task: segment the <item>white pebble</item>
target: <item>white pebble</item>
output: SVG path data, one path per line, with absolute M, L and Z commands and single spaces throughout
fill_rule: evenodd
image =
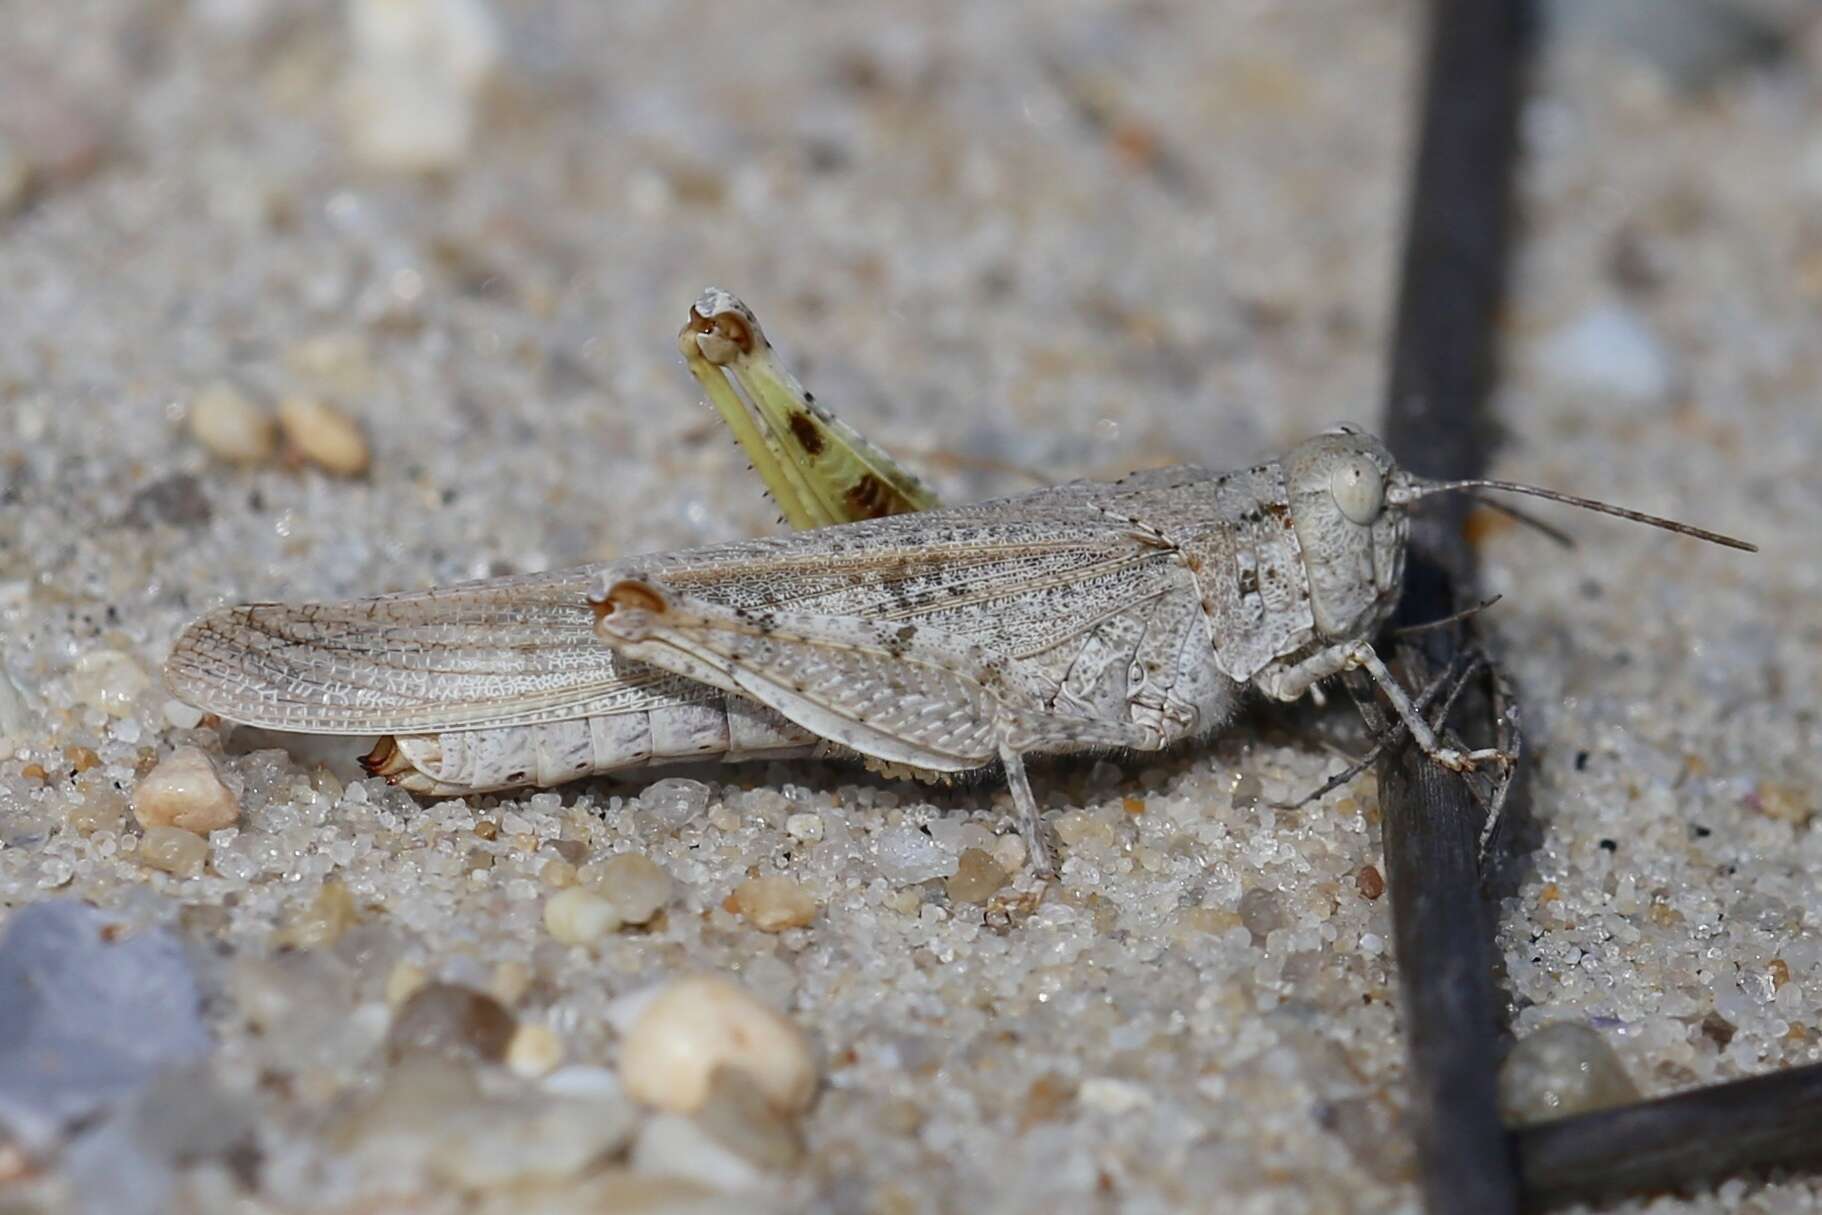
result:
M 577 874 L 582 884 L 608 902 L 621 921 L 628 924 L 646 924 L 670 901 L 675 883 L 665 871 L 642 853 L 629 852 L 617 854 L 603 861 L 588 863 Z
M 100 708 L 110 716 L 121 717 L 130 713 L 136 700 L 150 685 L 149 677 L 131 656 L 116 650 L 95 650 L 83 654 L 77 661 L 71 677 L 71 690 L 77 701 Z
M 479 97 L 501 56 L 501 37 L 489 8 L 480 0 L 352 0 L 347 9 L 354 50 L 353 64 L 344 84 L 344 129 L 355 155 L 374 167 L 392 171 L 425 172 L 458 166 L 469 150 L 478 117 Z
M 550 897 L 544 905 L 543 919 L 546 929 L 553 938 L 566 945 L 589 945 L 617 931 L 623 921 L 612 903 L 607 899 L 583 887 L 577 886 L 562 890 Z
M 646 1122 L 635 1141 L 630 1160 L 636 1172 L 688 1179 L 725 1192 L 752 1189 L 763 1182 L 765 1175 L 756 1165 L 722 1144 L 691 1119 L 675 1114 L 660 1114 Z
M 1556 1022 L 1542 1027 L 1516 1043 L 1498 1073 L 1501 1112 L 1511 1124 L 1524 1124 L 1611 1107 L 1638 1099 L 1639 1092 L 1607 1040 L 1591 1026 L 1574 1022 Z
M 193 877 L 200 874 L 208 858 L 208 844 L 201 836 L 179 828 L 166 826 L 152 826 L 145 829 L 137 851 L 139 862 L 143 865 L 183 877 Z
M 241 810 L 235 793 L 227 787 L 209 756 L 194 746 L 179 747 L 142 778 L 132 794 L 132 809 L 142 828 L 174 827 L 201 835 L 236 824 Z
M 806 812 L 789 815 L 785 824 L 785 832 L 795 839 L 808 843 L 812 843 L 822 840 L 824 833 L 824 826 L 821 815 Z
M 728 979 L 705 974 L 678 980 L 622 1000 L 609 1014 L 623 1030 L 619 1061 L 620 1075 L 630 1096 L 669 1111 L 688 1113 L 701 1108 L 709 1096 L 711 1076 L 718 1067 L 731 1067 L 746 1072 L 773 1107 L 783 1112 L 799 1113 L 810 1105 L 817 1079 L 809 1044 L 795 1024 Z
M 887 880 L 899 885 L 910 885 L 954 874 L 957 867 L 957 856 L 945 850 L 928 835 L 912 826 L 890 827 L 878 835 L 877 864 L 882 874 Z
M 1078 1101 L 1083 1107 L 1114 1116 L 1122 1115 L 1152 1104 L 1151 1094 L 1144 1088 L 1131 1082 L 1111 1077 L 1092 1077 L 1083 1081 L 1078 1091 Z
M 246 464 L 263 462 L 271 457 L 276 447 L 276 424 L 272 417 L 231 385 L 220 383 L 204 389 L 191 404 L 188 421 L 191 433 L 211 454 L 228 461 Z
M 366 471 L 370 458 L 367 444 L 358 425 L 341 411 L 316 399 L 305 397 L 290 397 L 279 405 L 279 422 L 286 439 L 304 458 L 337 475 L 354 476 Z
M 177 729 L 193 729 L 199 725 L 204 715 L 202 710 L 176 699 L 167 699 L 163 707 L 163 716 L 169 725 Z
M 1604 304 L 1590 310 L 1546 339 L 1541 351 L 1542 370 L 1573 389 L 1596 392 L 1615 399 L 1646 403 L 1660 399 L 1670 391 L 1673 375 L 1669 351 L 1638 313 L 1620 305 Z
M 465 1188 L 481 1189 L 517 1183 L 558 1180 L 576 1176 L 622 1145 L 632 1133 L 636 1114 L 628 1104 L 615 1107 L 589 1103 L 497 1098 L 480 1102 L 448 1118 L 427 1158 L 429 1169 L 440 1179 Z

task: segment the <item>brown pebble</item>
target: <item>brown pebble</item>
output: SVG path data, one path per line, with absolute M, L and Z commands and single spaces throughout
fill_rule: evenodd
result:
M 951 902 L 970 904 L 983 903 L 1006 885 L 1011 876 L 989 852 L 975 848 L 967 848 L 959 855 L 956 873 L 946 879 L 946 891 Z
M 1055 1073 L 1045 1073 L 1037 1078 L 1028 1089 L 1019 1118 L 1019 1130 L 1023 1132 L 1038 1124 L 1059 1119 L 1074 1099 L 1077 1090 L 1074 1083 Z
M 783 875 L 753 877 L 742 883 L 730 895 L 731 909 L 761 931 L 780 932 L 790 928 L 808 925 L 817 915 L 818 904 L 806 889 L 794 879 Z
M 482 839 L 490 841 L 496 839 L 499 833 L 499 826 L 494 820 L 482 819 L 475 824 L 473 831 L 476 836 Z
M 201 834 L 235 825 L 241 812 L 237 797 L 223 781 L 212 759 L 197 747 L 187 746 L 178 748 L 143 777 L 132 793 L 132 805 L 135 817 L 143 827 L 170 826 Z
M 279 944 L 301 949 L 326 948 L 335 944 L 346 930 L 359 919 L 353 898 L 345 884 L 337 880 L 324 881 L 314 900 L 288 919 L 278 935 Z
M 279 424 L 288 443 L 304 458 L 331 473 L 344 476 L 356 476 L 366 471 L 370 458 L 367 443 L 357 423 L 339 410 L 321 401 L 306 397 L 290 397 L 281 402 L 278 412 Z
M 503 1058 L 517 1026 L 513 1016 L 500 1002 L 484 992 L 453 984 L 431 982 L 417 989 L 400 1007 L 385 1041 L 389 1058 L 395 1061 L 418 1052 L 459 1059 L 465 1058 L 496 1062 Z
M 73 745 L 65 748 L 64 755 L 71 767 L 73 775 L 82 773 L 100 765 L 101 761 L 97 752 L 87 746 Z
M 66 813 L 66 822 L 70 829 L 80 836 L 87 837 L 100 832 L 118 832 L 123 825 L 127 809 L 125 799 L 109 786 L 89 791 L 81 801 L 71 804 Z
M 1362 867 L 1356 875 L 1356 885 L 1360 894 L 1368 900 L 1376 900 L 1384 894 L 1386 888 L 1385 879 L 1376 867 L 1370 864 Z
M 34 780 L 42 783 L 48 781 L 49 775 L 45 768 L 37 762 L 31 762 L 22 766 L 20 773 L 21 777 L 28 780 Z
M 1811 799 L 1802 788 L 1794 785 L 1766 783 L 1759 786 L 1751 799 L 1762 813 L 1768 817 L 1800 826 L 1806 825 L 1814 815 L 1814 806 Z
M 138 849 L 138 857 L 141 864 L 181 877 L 194 877 L 200 875 L 207 860 L 209 847 L 202 837 L 183 829 L 167 826 L 152 826 L 145 830 Z
M 1135 817 L 1143 815 L 1146 811 L 1146 804 L 1143 799 L 1135 797 L 1124 797 L 1122 801 L 1122 807 L 1127 814 Z
M 568 839 L 561 839 L 550 842 L 550 848 L 564 861 L 573 866 L 579 866 L 586 860 L 589 850 L 587 844 L 580 840 Z

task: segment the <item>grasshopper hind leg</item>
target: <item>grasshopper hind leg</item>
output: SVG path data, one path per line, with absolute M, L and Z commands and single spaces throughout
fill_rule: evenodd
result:
M 1008 786 L 1014 805 L 1020 831 L 1026 844 L 1030 863 L 1037 876 L 1048 878 L 1055 873 L 1054 861 L 1043 832 L 1041 814 L 1026 771 L 1022 753 L 1003 741 L 1000 746 L 1000 755 Z
M 911 628 L 893 623 L 730 608 L 645 580 L 621 579 L 591 594 L 599 615 L 597 634 L 619 654 L 760 702 L 819 738 L 879 761 L 935 772 L 968 772 L 1002 762 L 1035 869 L 1050 872 L 1049 854 L 1041 839 L 1038 807 L 1022 762 L 1025 754 L 1128 748 L 1155 750 L 1161 743 L 1157 729 L 1128 722 L 1056 713 L 1013 664 L 994 658 L 965 639 L 931 627 Z

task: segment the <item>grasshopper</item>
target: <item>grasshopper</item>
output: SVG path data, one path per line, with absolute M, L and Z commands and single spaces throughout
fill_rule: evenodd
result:
M 1346 424 L 1300 443 L 1277 459 L 1228 473 L 1181 465 L 945 509 L 914 476 L 818 404 L 777 361 L 750 309 L 713 288 L 696 303 L 679 339 L 686 361 L 797 531 L 792 534 L 335 604 L 256 603 L 213 610 L 181 633 L 165 670 L 174 694 L 225 719 L 289 732 L 386 735 L 364 761 L 368 770 L 420 795 L 443 796 L 561 783 L 626 767 L 672 761 L 838 755 L 858 757 L 883 773 L 939 779 L 1000 766 L 1036 871 L 1052 871 L 1026 757 L 1100 751 L 1155 752 L 1224 727 L 1249 691 L 1288 702 L 1353 669 L 1371 677 L 1419 748 L 1452 770 L 1510 761 L 1504 751 L 1448 746 L 1372 647 L 1400 595 L 1411 508 L 1432 493 L 1502 491 L 1548 498 L 1751 551 L 1745 542 L 1653 516 L 1513 482 L 1425 480 L 1400 467 L 1378 438 Z

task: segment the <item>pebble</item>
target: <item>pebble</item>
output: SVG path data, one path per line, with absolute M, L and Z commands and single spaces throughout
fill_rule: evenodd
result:
M 1559 1022 L 1546 1025 L 1516 1042 L 1498 1074 L 1501 1112 L 1509 1124 L 1525 1124 L 1612 1107 L 1637 1100 L 1640 1093 L 1604 1036 L 1590 1026 L 1575 1022 Z
M 384 990 L 384 998 L 389 1008 L 397 1010 L 430 980 L 423 968 L 409 961 L 399 961 L 389 971 Z
M 485 1189 L 522 1181 L 560 1179 L 578 1174 L 625 1143 L 634 1130 L 636 1115 L 630 1105 L 609 1106 L 536 1097 L 483 1100 L 448 1118 L 428 1159 L 431 1172 L 441 1180 L 469 1189 Z
M 1029 852 L 1022 838 L 1015 832 L 997 838 L 991 847 L 991 854 L 1003 870 L 1010 874 L 1016 873 L 1029 861 Z
M 1663 398 L 1672 387 L 1673 373 L 1670 354 L 1661 340 L 1637 312 L 1615 303 L 1597 305 L 1544 340 L 1541 350 L 1541 369 L 1572 390 L 1600 393 L 1614 401 L 1649 403 Z
M 543 912 L 543 921 L 546 929 L 553 938 L 566 945 L 585 946 L 601 940 L 619 929 L 624 921 L 610 900 L 584 887 L 577 886 L 563 889 L 546 900 Z
M 747 1073 L 772 1107 L 786 1113 L 801 1113 L 812 1101 L 818 1076 L 807 1040 L 793 1022 L 756 999 L 742 987 L 720 976 L 704 975 L 676 980 L 617 1001 L 608 1014 L 623 1033 L 618 1070 L 628 1093 L 636 1099 L 668 1111 L 691 1114 L 707 1102 L 715 1069 L 727 1066 Z
M 279 424 L 287 441 L 302 457 L 334 475 L 356 476 L 366 471 L 370 460 L 368 445 L 358 425 L 342 411 L 317 399 L 298 396 L 285 399 L 278 408 Z
M 179 700 L 172 698 L 165 701 L 162 711 L 166 723 L 176 729 L 182 730 L 193 729 L 199 726 L 204 715 L 202 711 Z
M 937 878 L 946 878 L 957 871 L 957 857 L 945 850 L 923 831 L 911 826 L 888 827 L 878 835 L 876 859 L 882 875 L 889 881 L 899 885 L 911 885 Z
M 139 782 L 131 797 L 135 819 L 146 829 L 172 827 L 202 835 L 234 825 L 241 816 L 237 795 L 225 784 L 212 759 L 198 748 L 184 745 L 156 765 Z
M 419 1052 L 454 1059 L 476 1059 L 490 1063 L 502 1060 L 518 1028 L 510 1012 L 489 994 L 455 984 L 432 982 L 420 987 L 399 1007 L 386 1040 L 388 1056 L 396 1061 Z
M 0 1036 L 0 1130 L 11 1154 L 21 1150 L 34 1157 L 51 1152 L 65 1126 L 93 1119 L 165 1072 L 205 1058 L 214 1049 L 209 1024 L 203 1014 L 203 992 L 184 942 L 167 928 L 146 926 L 130 929 L 118 919 L 72 898 L 45 901 L 11 909 L 0 936 L 0 1007 L 5 1009 L 6 1032 Z
M 784 829 L 789 836 L 802 842 L 813 843 L 820 841 L 824 835 L 824 822 L 819 814 L 805 812 L 792 814 L 787 817 Z
M 192 402 L 188 420 L 191 434 L 212 455 L 234 463 L 255 464 L 270 459 L 276 448 L 276 423 L 269 413 L 255 404 L 231 384 L 218 383 L 203 390 Z
M 122 828 L 127 808 L 125 799 L 110 786 L 104 785 L 85 792 L 81 800 L 71 803 L 66 811 L 65 820 L 70 830 L 85 838 L 101 832 L 116 833 Z
M 558 1034 L 547 1026 L 533 1022 L 526 1022 L 519 1025 L 507 1047 L 505 1061 L 508 1068 L 517 1075 L 529 1079 L 541 1077 L 549 1073 L 561 1062 L 564 1051 L 562 1040 Z
M 524 1186 L 494 1190 L 477 1196 L 477 1205 L 467 1209 L 474 1215 L 768 1215 L 773 1208 L 755 1205 L 750 1197 L 727 1198 L 711 1187 L 687 1178 L 641 1173 L 622 1165 L 595 1170 L 584 1177 L 558 1185 Z
M 400 1061 L 386 1073 L 375 1098 L 336 1127 L 336 1140 L 356 1149 L 377 1175 L 395 1181 L 402 1170 L 423 1169 L 439 1182 L 468 1189 L 490 1189 L 513 1184 L 556 1181 L 578 1175 L 625 1144 L 633 1132 L 637 1112 L 626 1100 L 562 1098 L 535 1091 L 500 1097 L 483 1096 L 472 1071 L 448 1060 L 418 1055 Z
M 376 381 L 376 369 L 367 341 L 357 332 L 330 332 L 304 339 L 287 348 L 285 358 L 287 368 L 314 389 L 332 397 L 359 399 L 372 395 Z
M 992 854 L 977 848 L 966 848 L 959 855 L 956 873 L 946 880 L 946 891 L 951 902 L 971 904 L 983 903 L 1008 883 L 1010 876 Z
M 639 925 L 648 924 L 673 896 L 674 884 L 671 876 L 642 853 L 626 852 L 584 866 L 578 872 L 578 880 L 610 904 L 622 923 Z
M 534 977 L 532 970 L 525 962 L 515 958 L 508 958 L 496 964 L 490 977 L 488 985 L 488 992 L 502 1004 L 509 1007 L 519 1002 L 529 990 Z
M 277 943 L 299 949 L 318 949 L 333 946 L 348 928 L 358 921 L 358 913 L 351 893 L 342 881 L 329 880 L 324 882 L 311 902 L 295 912 L 277 934 Z
M 468 155 L 477 121 L 480 94 L 503 54 L 501 36 L 490 10 L 481 0 L 352 0 L 347 9 L 354 54 L 352 66 L 344 83 L 344 129 L 354 154 L 373 168 L 404 172 L 428 172 L 457 168 Z
M 152 826 L 145 829 L 139 845 L 137 854 L 141 864 L 181 877 L 194 877 L 201 874 L 208 857 L 209 845 L 203 837 L 184 829 L 166 826 Z
M 630 1159 L 634 1169 L 643 1173 L 687 1179 L 724 1192 L 736 1192 L 756 1188 L 764 1182 L 765 1174 L 759 1166 L 720 1142 L 695 1120 L 676 1114 L 661 1114 L 648 1120 L 641 1129 L 633 1147 Z
M 774 1109 L 749 1074 L 730 1068 L 720 1068 L 711 1076 L 709 1098 L 693 1118 L 696 1125 L 723 1147 L 762 1169 L 777 1171 L 795 1167 L 802 1159 L 805 1147 L 796 1121 Z
M 150 687 L 150 680 L 143 668 L 129 655 L 117 650 L 105 649 L 86 652 L 78 658 L 70 678 L 72 695 L 79 702 L 97 707 L 112 717 L 124 717 L 131 713 L 138 697 Z
M 702 816 L 706 810 L 712 792 L 708 785 L 692 779 L 671 777 L 660 780 L 647 787 L 638 799 L 640 812 L 659 826 L 671 830 L 680 828 Z
M 819 909 L 817 902 L 801 883 L 783 874 L 748 878 L 734 889 L 730 897 L 731 909 L 761 931 L 776 933 L 791 928 L 806 926 L 813 921 Z

